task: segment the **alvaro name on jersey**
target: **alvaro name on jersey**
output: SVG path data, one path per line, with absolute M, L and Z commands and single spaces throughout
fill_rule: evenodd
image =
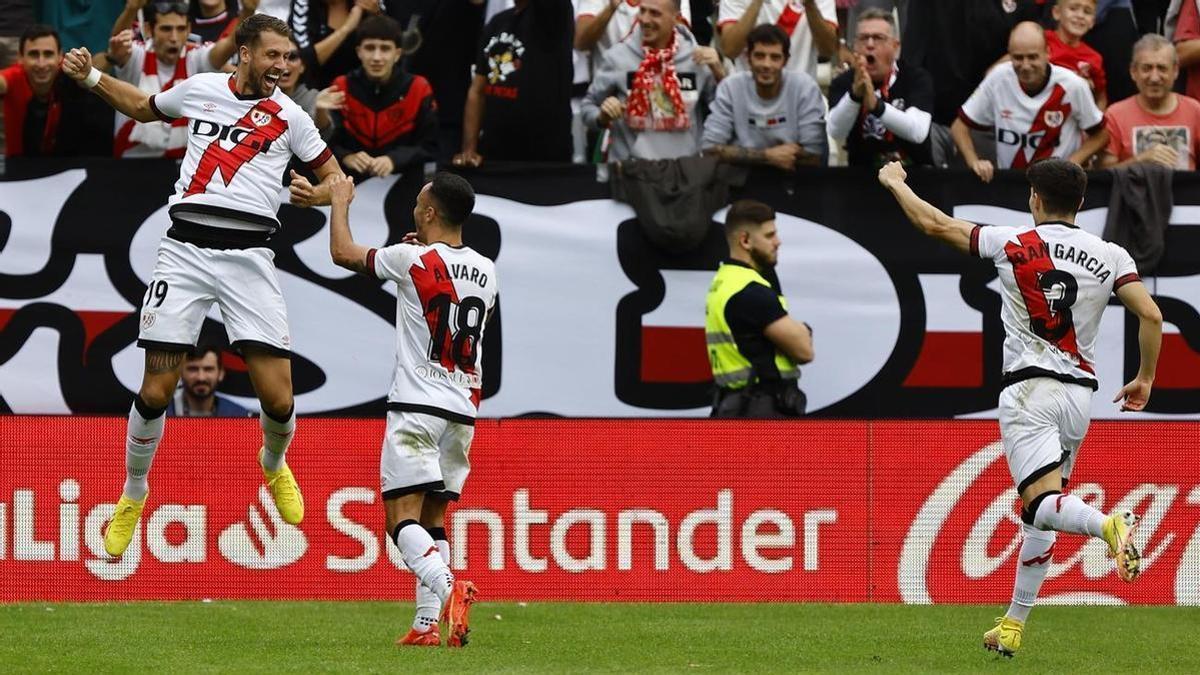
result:
M 1005 330 L 1002 385 L 1006 385 L 1034 377 L 1046 377 L 1097 388 L 1093 354 L 1100 321 L 1112 293 L 1127 283 L 1140 281 L 1136 266 L 1128 252 L 1117 244 L 1105 241 L 1068 223 L 1055 221 L 1027 227 L 976 226 L 972 231 L 970 241 L 971 254 L 994 261 L 1002 287 L 1002 320 Z
M 970 127 L 981 130 L 994 129 L 998 168 L 1024 169 L 1035 160 L 1051 157 L 1066 159 L 1081 146 L 1081 131 L 1098 132 L 1103 122 L 1103 114 L 1095 104 L 1090 88 L 1084 80 L 1065 68 L 1051 64 L 1046 82 L 1041 90 L 1031 95 L 1023 91 L 1012 64 L 1002 64 L 992 69 L 960 109 L 959 118 Z
M 224 73 L 196 74 L 149 98 L 151 108 L 163 122 L 185 117 L 188 121 L 187 148 L 175 193 L 169 200 L 171 215 L 194 214 L 201 216 L 201 223 L 243 229 L 250 228 L 273 233 L 279 226 L 276 214 L 279 205 L 283 177 L 293 154 L 311 167 L 320 166 L 332 156 L 310 117 L 277 87 L 269 97 L 259 98 L 239 94 L 236 90 L 235 77 Z
M 497 298 L 497 284 L 494 262 L 467 247 L 437 242 L 429 246 L 398 244 L 369 251 L 367 264 L 379 278 L 397 282 L 397 348 L 395 373 L 388 399 L 388 409 L 428 414 L 462 424 L 473 424 L 481 397 L 482 334 Z

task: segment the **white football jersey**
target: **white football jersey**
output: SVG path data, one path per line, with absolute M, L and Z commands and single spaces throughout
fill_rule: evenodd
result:
M 1024 169 L 1035 160 L 1051 157 L 1066 159 L 1081 146 L 1082 131 L 1094 129 L 1103 123 L 1103 114 L 1096 105 L 1088 84 L 1073 72 L 1051 64 L 1049 78 L 1041 91 L 1031 96 L 1025 93 L 1011 64 L 1002 64 L 992 69 L 959 110 L 959 117 L 968 125 L 981 130 L 994 129 L 998 168 Z
M 388 399 L 388 409 L 429 414 L 462 423 L 472 423 L 476 416 L 481 394 L 482 339 L 486 323 L 496 302 L 497 284 L 494 262 L 466 246 L 456 247 L 438 242 L 428 246 L 401 244 L 369 250 L 367 264 L 379 278 L 397 282 L 397 344 L 395 374 Z
M 790 55 L 786 68 L 806 73 L 816 81 L 817 77 L 818 54 L 809 26 L 809 19 L 802 0 L 764 0 L 755 25 L 775 24 L 791 37 Z M 751 5 L 751 0 L 720 0 L 717 29 L 737 22 Z M 817 7 L 825 21 L 837 29 L 836 0 L 817 0 Z M 749 70 L 748 58 L 744 52 L 735 61 L 738 70 Z
M 165 121 L 180 118 L 188 118 L 187 148 L 174 194 L 169 200 L 171 214 L 188 211 L 251 223 L 259 228 L 272 231 L 278 228 L 277 213 L 284 175 L 293 154 L 313 168 L 333 157 L 310 117 L 277 87 L 269 98 L 252 98 L 236 93 L 235 76 L 222 73 L 197 74 L 150 98 L 151 109 Z
M 1063 222 L 1052 221 L 1035 227 L 976 226 L 971 233 L 970 248 L 973 255 L 992 260 L 1002 285 L 1002 322 L 1005 328 L 1002 381 L 1005 385 L 1032 377 L 1047 376 L 1096 388 L 1097 384 L 1093 356 L 1100 321 L 1112 293 L 1123 285 L 1140 280 L 1135 263 L 1125 249 Z

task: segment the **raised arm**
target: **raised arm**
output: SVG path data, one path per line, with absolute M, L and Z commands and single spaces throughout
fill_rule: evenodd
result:
M 61 68 L 63 72 L 82 86 L 89 89 L 118 111 L 139 122 L 149 122 L 161 119 L 152 108 L 150 95 L 131 84 L 122 81 L 94 69 L 91 54 L 86 48 L 74 48 L 64 55 Z
M 369 249 L 356 243 L 353 238 L 349 225 L 349 208 L 355 194 L 353 179 L 340 173 L 329 182 L 332 209 L 330 219 L 330 251 L 333 262 L 339 266 L 360 273 L 373 276 L 375 272 L 367 267 L 367 257 Z
M 215 42 L 208 55 L 210 65 L 214 70 L 218 70 L 227 63 L 236 51 L 236 30 L 230 30 L 225 36 Z M 237 21 L 242 22 L 255 14 L 260 0 L 240 0 L 241 7 Z
M 110 35 L 116 35 L 127 29 L 131 28 L 137 17 L 138 12 L 147 4 L 147 0 L 127 0 L 127 1 L 120 14 L 115 21 Z
M 1161 347 L 1162 317 L 1160 310 L 1142 282 L 1134 281 L 1120 285 L 1116 291 L 1118 298 L 1139 320 L 1140 367 L 1137 376 L 1119 391 L 1113 401 L 1121 402 L 1121 411 L 1142 411 L 1148 402 L 1156 372 L 1156 367 Z
M 892 193 L 908 218 L 923 234 L 944 241 L 963 253 L 969 253 L 971 234 L 975 224 L 953 218 L 922 199 L 906 184 L 906 173 L 900 162 L 890 162 L 880 170 L 878 176 L 880 183 Z
M 739 57 L 746 48 L 746 39 L 750 31 L 757 25 L 759 13 L 762 7 L 763 0 L 750 0 L 746 9 L 736 22 L 726 24 L 724 27 L 719 27 L 722 51 L 727 58 L 734 60 Z

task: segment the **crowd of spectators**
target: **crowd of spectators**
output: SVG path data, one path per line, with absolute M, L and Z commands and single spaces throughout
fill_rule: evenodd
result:
M 246 16 L 265 11 L 290 23 L 294 45 L 281 88 L 312 116 L 345 168 L 362 178 L 421 170 L 435 160 L 468 167 L 490 162 L 616 161 L 708 155 L 730 163 L 765 165 L 789 172 L 802 165 L 880 166 L 891 159 L 914 165 L 965 166 L 986 182 L 997 168 L 1020 168 L 1041 157 L 1056 156 L 1098 169 L 1142 160 L 1194 171 L 1200 122 L 1200 13 L 1194 0 L 573 0 L 53 0 L 0 0 L 0 87 L 4 119 L 0 135 L 7 157 L 97 155 L 176 158 L 182 155 L 185 127 L 162 122 L 140 123 L 121 117 L 59 76 L 58 63 L 67 48 L 86 45 L 110 73 L 147 91 L 161 91 L 195 73 L 232 68 L 234 27 Z

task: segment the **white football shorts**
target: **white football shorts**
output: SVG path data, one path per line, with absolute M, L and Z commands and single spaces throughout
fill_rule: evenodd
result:
M 1002 391 L 999 398 L 999 421 L 1003 445 L 1011 475 L 1019 491 L 1060 465 L 1064 479 L 1069 477 L 1079 449 L 1090 423 L 1090 408 L 1093 390 L 1083 385 L 1066 383 L 1048 377 L 1036 377 L 1012 384 Z
M 211 249 L 163 237 L 158 250 L 156 265 L 142 305 L 138 345 L 148 349 L 182 350 L 195 345 L 205 317 L 214 301 L 218 304 L 231 345 L 235 347 L 256 346 L 281 356 L 289 356 L 291 348 L 286 309 L 273 261 L 275 253 L 265 246 L 242 249 Z
M 474 426 L 454 422 L 428 414 L 393 410 L 387 412 L 387 420 L 380 461 L 381 491 L 385 500 L 419 492 L 442 494 L 451 500 L 458 501 L 470 469 L 469 452 L 474 433 Z

